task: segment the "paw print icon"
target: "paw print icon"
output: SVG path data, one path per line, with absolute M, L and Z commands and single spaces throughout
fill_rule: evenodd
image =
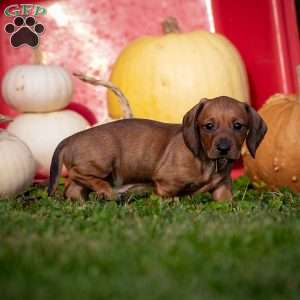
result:
M 26 17 L 26 18 L 22 16 L 18 16 L 14 18 L 13 23 L 7 23 L 4 28 L 7 34 L 11 34 L 10 39 L 11 45 L 16 48 L 22 45 L 27 45 L 34 48 L 34 47 L 38 46 L 39 42 L 39 35 L 43 33 L 45 29 L 43 25 L 37 22 L 34 17 L 30 16 Z

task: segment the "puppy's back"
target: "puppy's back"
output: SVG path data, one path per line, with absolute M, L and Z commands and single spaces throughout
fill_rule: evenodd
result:
M 177 134 L 181 129 L 181 125 L 177 124 L 170 124 L 144 119 L 125 119 L 103 124 L 78 133 L 70 137 L 65 140 L 65 148 L 64 163 L 68 169 L 75 165 L 93 164 L 105 169 L 109 169 L 112 164 L 119 169 L 123 176 L 124 181 L 131 181 L 131 176 L 142 178 L 150 176 L 166 148 L 171 138 Z

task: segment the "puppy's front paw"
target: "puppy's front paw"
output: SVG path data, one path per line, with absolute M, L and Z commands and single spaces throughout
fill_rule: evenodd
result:
M 231 187 L 229 188 L 228 186 L 224 185 L 221 186 L 217 188 L 217 189 L 213 191 L 212 196 L 214 200 L 219 202 L 232 201 L 233 196 L 232 194 Z

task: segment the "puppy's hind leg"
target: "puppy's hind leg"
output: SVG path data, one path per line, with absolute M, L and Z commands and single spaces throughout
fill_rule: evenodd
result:
M 92 177 L 88 177 L 86 180 L 85 184 L 90 188 L 97 193 L 97 195 L 100 199 L 109 200 L 114 200 L 114 197 L 112 188 L 109 182 L 106 181 L 98 178 Z
M 100 175 L 100 177 L 102 173 L 99 169 L 93 171 L 93 170 L 75 167 L 70 170 L 69 176 L 72 180 L 89 189 L 97 193 L 97 194 L 101 199 L 103 198 L 106 200 L 113 200 L 113 192 L 110 183 L 101 178 L 97 177 Z M 103 178 L 107 177 L 106 173 L 103 177 Z M 97 176 L 93 175 L 98 172 Z
M 87 188 L 83 186 L 78 184 L 71 180 L 68 180 L 68 181 L 66 184 L 64 192 L 64 197 L 71 200 L 72 201 L 78 201 L 82 203 L 88 199 L 88 197 L 90 190 Z

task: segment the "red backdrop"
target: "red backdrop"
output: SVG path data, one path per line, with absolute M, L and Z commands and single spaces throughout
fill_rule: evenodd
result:
M 3 12 L 8 5 L 18 3 L 26 3 L 41 4 L 47 8 L 47 14 L 36 19 L 47 28 L 41 37 L 40 47 L 44 57 L 44 62 L 62 65 L 71 72 L 80 71 L 103 78 L 108 78 L 113 63 L 121 49 L 130 41 L 139 36 L 147 34 L 161 34 L 160 22 L 167 16 L 175 16 L 178 20 L 183 31 L 187 31 L 199 28 L 222 33 L 232 41 L 240 52 L 246 64 L 250 82 L 252 106 L 259 108 L 269 96 L 277 92 L 292 93 L 297 90 L 295 68 L 300 62 L 299 39 L 297 29 L 295 5 L 294 0 L 245 0 L 241 1 L 231 0 L 154 0 L 150 1 L 138 0 L 104 0 L 32 1 L 25 0 L 15 1 L 8 0 L 0 2 L 1 13 L 0 18 L 0 81 L 11 66 L 18 64 L 33 62 L 33 50 L 26 46 L 15 49 L 10 46 L 8 34 L 2 30 L 6 23 L 11 22 L 13 18 L 5 16 Z M 106 102 L 106 92 L 105 88 L 89 86 L 75 79 L 76 88 L 71 107 L 80 112 L 92 122 L 100 121 L 107 115 Z M 13 115 L 17 113 L 4 103 L 1 95 L 0 100 L 0 113 Z

